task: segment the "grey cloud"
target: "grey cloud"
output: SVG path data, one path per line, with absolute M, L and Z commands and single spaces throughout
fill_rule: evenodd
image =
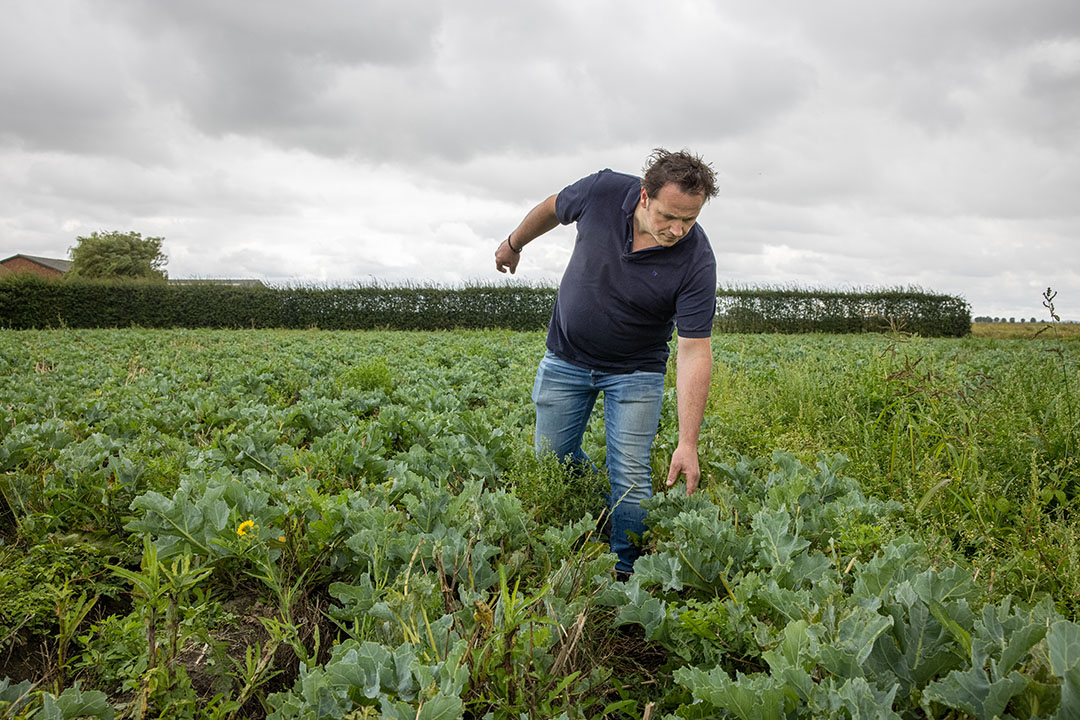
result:
M 7 142 L 80 153 L 122 153 L 141 162 L 182 162 L 153 144 L 164 118 L 190 122 L 198 131 L 212 136 L 245 135 L 326 155 L 404 162 L 426 158 L 466 159 L 509 152 L 546 154 L 629 143 L 652 145 L 755 132 L 797 104 L 814 80 L 811 69 L 787 53 L 728 32 L 718 58 L 708 23 L 682 26 L 680 36 L 663 38 L 679 59 L 673 64 L 641 48 L 654 39 L 632 11 L 555 4 L 534 16 L 503 4 L 446 5 L 415 1 L 284 3 L 211 2 L 155 3 L 132 0 L 79 6 L 58 20 L 24 2 L 4 52 L 28 69 L 19 75 L 9 70 L 0 97 L 13 112 L 1 131 Z M 61 45 L 50 52 L 24 38 L 52 36 Z
M 129 142 L 137 124 L 137 99 L 132 91 L 127 60 L 128 46 L 124 31 L 116 31 L 101 23 L 88 6 L 72 2 L 56 8 L 46 3 L 18 3 L 5 10 L 5 20 L 0 29 L 0 104 L 4 109 L 0 139 L 4 144 L 33 149 L 52 149 L 75 152 L 92 150 L 118 152 Z
M 159 101 L 180 103 L 193 123 L 204 132 L 215 135 L 237 133 L 261 135 L 302 146 L 288 129 L 311 126 L 316 151 L 326 144 L 317 141 L 323 124 L 346 124 L 343 118 L 323 117 L 323 96 L 331 89 L 341 68 L 375 66 L 393 68 L 429 61 L 433 50 L 433 34 L 439 23 L 437 7 L 418 1 L 383 0 L 359 3 L 342 0 L 322 0 L 310 3 L 224 3 L 202 0 L 197 2 L 128 4 L 127 11 L 156 42 L 147 48 L 145 62 L 152 72 L 168 78 L 165 84 L 148 83 L 148 89 Z M 156 54 L 159 46 L 168 50 L 163 58 Z
M 821 0 L 809 13 L 799 0 L 756 5 L 741 11 L 803 34 L 818 53 L 857 65 L 863 72 L 891 72 L 900 67 L 913 66 L 933 71 L 958 62 L 976 61 L 1050 38 L 1075 37 L 1080 30 L 1080 5 L 1070 0 L 1041 0 L 1038 4 L 1019 3 L 1008 0 L 954 0 L 945 4 L 934 0 L 913 0 L 901 3 L 867 3 L 856 0 Z M 925 75 L 928 81 L 934 81 L 932 72 Z
M 641 48 L 652 38 L 631 13 L 619 23 L 576 5 L 552 6 L 535 17 L 506 5 L 361 4 L 339 2 L 265 7 L 204 1 L 193 3 L 138 3 L 125 6 L 149 40 L 142 59 L 146 69 L 145 91 L 161 103 L 174 103 L 202 132 L 254 134 L 282 146 L 303 148 L 319 153 L 401 161 L 439 156 L 457 161 L 511 151 L 550 153 L 556 148 L 578 149 L 629 142 L 655 144 L 673 137 L 684 143 L 719 134 L 739 134 L 759 129 L 796 104 L 814 78 L 807 67 L 781 51 L 732 36 L 726 40 L 719 63 L 706 27 L 684 27 L 667 52 L 678 53 L 677 70 Z M 592 32 L 606 23 L 622 35 L 600 54 Z

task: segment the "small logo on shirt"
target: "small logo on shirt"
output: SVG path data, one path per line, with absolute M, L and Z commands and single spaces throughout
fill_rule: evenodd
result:
M 658 273 L 655 269 L 654 271 L 653 269 L 652 274 L 654 277 L 658 277 L 659 274 Z

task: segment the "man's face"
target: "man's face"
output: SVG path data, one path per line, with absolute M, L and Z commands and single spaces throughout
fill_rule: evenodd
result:
M 647 233 L 660 245 L 666 247 L 674 245 L 688 233 L 695 223 L 699 214 L 705 203 L 706 199 L 703 194 L 685 194 L 675 183 L 669 183 L 660 188 L 655 197 L 648 197 L 642 187 L 640 203 L 642 210 L 642 229 Z

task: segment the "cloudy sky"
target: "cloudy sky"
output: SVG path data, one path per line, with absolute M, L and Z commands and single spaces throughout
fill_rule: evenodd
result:
M 1080 4 L 1075 0 L 836 0 L 759 2 L 592 0 L 320 0 L 307 2 L 218 0 L 8 0 L 0 33 L 0 257 L 18 253 L 64 258 L 79 236 L 108 229 L 164 237 L 170 277 L 254 277 L 296 283 L 504 282 L 494 268 L 493 250 L 531 206 L 580 177 L 605 167 L 637 174 L 652 147 L 687 148 L 713 163 L 721 191 L 699 218 L 713 245 L 722 284 L 827 287 L 916 286 L 966 297 L 975 314 L 1046 318 L 1040 294 L 1052 285 L 1062 317 L 1080 319 Z M 557 282 L 573 245 L 573 228 L 560 228 L 526 248 L 515 282 Z

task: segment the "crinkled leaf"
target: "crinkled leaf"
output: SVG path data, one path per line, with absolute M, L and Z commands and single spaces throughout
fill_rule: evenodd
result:
M 615 625 L 634 623 L 644 626 L 646 639 L 650 641 L 658 639 L 661 634 L 666 616 L 665 603 L 653 597 L 645 595 L 621 608 L 614 622 Z
M 812 655 L 811 646 L 813 639 L 808 632 L 809 623 L 805 620 L 799 620 L 787 624 L 779 638 L 779 642 L 772 648 L 762 653 L 762 658 L 767 662 L 774 673 L 789 667 L 801 667 L 805 669 L 804 664 L 808 655 Z
M 994 680 L 1002 677 L 1019 665 L 1022 659 L 1026 657 L 1034 646 L 1046 636 L 1047 632 L 1046 626 L 1032 623 L 1011 633 L 1004 648 L 1001 653 L 1000 660 L 996 662 L 992 661 Z
M 381 702 L 381 712 L 383 718 L 390 718 L 394 720 L 454 720 L 461 717 L 463 712 L 463 704 L 460 698 L 439 693 L 417 704 L 409 704 L 394 701 L 384 698 Z
M 969 599 L 976 595 L 978 590 L 972 579 L 970 572 L 958 566 L 952 566 L 942 571 L 938 571 L 931 568 L 917 575 L 912 581 L 912 586 L 919 598 L 928 605 L 935 601 L 943 605 L 954 600 Z
M 923 551 L 921 546 L 906 539 L 898 539 L 889 544 L 883 551 L 868 562 L 857 566 L 854 593 L 855 597 L 875 597 L 883 599 L 892 586 L 907 577 L 912 563 Z
M 1001 715 L 1012 698 L 1025 690 L 1029 680 L 1017 672 L 1013 672 L 997 681 L 991 681 L 986 671 L 981 667 L 972 667 L 965 671 L 953 670 L 942 680 L 930 683 L 923 691 L 924 699 L 934 701 L 951 708 L 970 713 L 980 720 L 993 720 Z
M 1066 620 L 1061 620 L 1051 625 L 1047 637 L 1050 661 L 1054 674 L 1062 678 L 1065 672 L 1080 664 L 1080 625 Z
M 925 604 L 915 599 L 910 607 L 893 604 L 887 608 L 894 621 L 892 629 L 881 636 L 867 660 L 865 667 L 868 676 L 873 676 L 877 684 L 887 686 L 899 681 L 901 685 L 900 694 L 906 697 L 945 671 L 958 667 L 963 663 L 963 659 L 945 628 L 933 617 Z
M 1077 720 L 1080 716 L 1080 677 L 1080 666 L 1075 665 L 1063 673 L 1060 694 L 1059 711 L 1053 716 L 1053 720 Z
M 831 561 L 823 554 L 816 551 L 812 553 L 804 552 L 794 558 L 792 566 L 784 576 L 782 581 L 785 586 L 797 589 L 805 585 L 814 586 L 822 581 L 826 572 L 831 569 Z
M 762 510 L 753 517 L 752 526 L 758 549 L 758 559 L 763 567 L 774 568 L 784 568 L 791 562 L 792 556 L 808 547 L 810 542 L 790 531 L 792 517 L 785 507 L 774 511 Z
M 549 556 L 557 558 L 566 556 L 573 545 L 590 532 L 594 532 L 596 528 L 596 521 L 591 514 L 587 513 L 582 519 L 576 522 L 563 525 L 553 525 L 546 527 L 541 538 L 547 549 Z
M 931 600 L 928 605 L 931 613 L 961 647 L 965 655 L 972 656 L 972 645 L 971 634 L 959 623 L 951 610 L 956 608 L 959 604 L 954 602 L 951 608 L 947 608 L 941 603 L 936 600 Z M 973 657 L 973 664 L 982 667 L 986 657 Z
M 854 610 L 839 622 L 833 643 L 822 647 L 820 652 L 822 663 L 829 671 L 841 678 L 860 677 L 863 673 L 863 665 L 871 653 L 878 638 L 895 624 L 893 617 L 879 614 L 857 605 Z
M 381 697 L 383 684 L 380 675 L 381 668 L 392 668 L 392 657 L 389 651 L 375 643 L 368 642 L 358 648 L 353 648 L 325 667 L 326 674 L 333 685 L 349 687 L 357 689 L 368 699 L 375 699 Z
M 1052 624 L 1047 635 L 1047 642 L 1051 666 L 1054 675 L 1062 679 L 1061 694 L 1061 710 L 1057 717 L 1064 718 L 1077 718 L 1076 709 L 1080 707 L 1080 626 L 1067 620 L 1061 620 Z
M 849 678 L 835 693 L 842 705 L 850 714 L 851 720 L 900 720 L 900 716 L 893 711 L 893 704 L 899 685 L 895 684 L 887 691 L 879 691 L 873 688 L 864 677 Z
M 634 573 L 643 584 L 660 585 L 664 591 L 679 591 L 683 589 L 683 583 L 681 578 L 682 564 L 679 559 L 670 553 L 664 553 L 645 555 L 638 558 L 634 566 Z
M 14 714 L 29 701 L 29 694 L 33 687 L 33 683 L 29 680 L 25 680 L 17 684 L 13 684 L 10 678 L 6 677 L 0 679 L 0 710 L 6 711 L 9 714 Z
M 754 593 L 754 600 L 765 604 L 773 609 L 789 622 L 796 621 L 815 613 L 816 608 L 809 590 L 792 590 L 780 587 L 775 580 L 770 579 Z
M 694 550 L 700 552 L 706 561 L 716 561 L 721 568 L 726 566 L 729 561 L 737 566 L 742 564 L 749 549 L 751 540 L 748 535 L 739 535 L 732 520 L 720 520 L 714 505 L 706 509 L 697 508 L 679 513 L 671 524 L 673 534 L 672 547 L 661 545 L 661 549 L 682 549 L 686 551 Z
M 741 720 L 784 720 L 787 705 L 795 706 L 797 698 L 792 689 L 784 687 L 771 677 L 762 675 L 750 677 L 740 674 L 734 682 L 722 668 L 714 668 L 708 672 L 695 668 L 680 668 L 674 672 L 675 681 L 690 690 L 694 697 L 719 709 L 727 710 Z
M 44 693 L 43 698 L 42 716 L 47 720 L 65 720 L 82 717 L 95 717 L 104 720 L 111 720 L 114 716 L 114 709 L 109 703 L 105 693 L 98 691 L 83 691 L 77 687 L 72 687 L 64 690 L 58 698 L 49 693 Z
M 349 584 L 338 582 L 332 583 L 329 587 L 329 594 L 345 606 L 341 609 L 331 608 L 331 614 L 338 619 L 346 619 L 357 618 L 369 611 L 378 599 L 381 593 L 374 588 L 370 575 L 366 574 L 361 575 L 356 584 Z

